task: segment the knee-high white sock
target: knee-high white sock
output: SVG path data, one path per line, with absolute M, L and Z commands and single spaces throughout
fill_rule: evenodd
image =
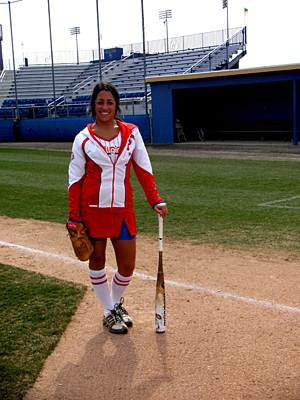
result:
M 89 273 L 92 285 L 95 292 L 104 309 L 104 315 L 108 315 L 110 311 L 114 309 L 114 304 L 111 299 L 109 285 L 107 278 L 106 271 L 105 267 L 103 270 L 97 271 L 89 269 Z
M 120 303 L 120 300 L 123 296 L 132 279 L 133 275 L 129 277 L 123 277 L 123 276 L 119 274 L 118 270 L 117 270 L 114 275 L 112 279 L 111 288 L 111 299 L 113 304 Z

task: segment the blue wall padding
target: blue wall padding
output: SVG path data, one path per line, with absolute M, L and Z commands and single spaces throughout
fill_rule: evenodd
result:
M 143 139 L 145 143 L 149 143 L 150 141 L 150 127 L 149 116 L 145 115 L 127 115 L 121 118 L 125 122 L 127 122 L 132 123 L 138 126 L 141 133 Z
M 0 141 L 5 142 L 3 141 L 8 141 L 10 142 L 15 140 L 14 137 L 14 125 L 13 120 L 0 120 Z
M 155 118 L 153 117 L 152 123 L 153 129 L 153 143 L 173 143 L 176 141 L 175 134 L 175 130 L 174 99 L 174 92 L 170 89 L 168 84 L 167 83 L 163 84 L 154 84 L 151 86 L 152 106 L 152 114 Z
M 92 122 L 92 118 L 82 117 L 71 118 L 63 117 L 58 118 L 51 118 L 29 119 L 24 119 L 20 120 L 20 135 L 21 141 L 54 142 L 65 142 L 72 141 L 78 132 L 84 128 L 88 123 Z
M 32 142 L 32 141 L 53 142 L 64 142 L 73 141 L 75 137 L 80 131 L 86 127 L 86 125 L 93 122 L 92 117 L 78 117 L 74 118 L 70 117 L 61 117 L 57 118 L 24 119 L 20 120 L 20 140 Z M 137 125 L 141 132 L 143 139 L 146 143 L 150 141 L 150 134 L 149 117 L 145 115 L 137 115 L 135 116 L 124 116 L 123 120 Z M 2 123 L 5 121 L 0 121 L 0 128 Z

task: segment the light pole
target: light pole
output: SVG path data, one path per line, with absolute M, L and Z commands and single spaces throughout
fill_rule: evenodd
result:
M 166 42 L 167 40 L 166 52 L 169 53 L 168 36 L 168 19 L 171 18 L 172 18 L 172 11 L 170 10 L 159 11 L 159 19 L 164 19 L 164 24 L 166 24 Z
M 50 43 L 51 55 L 52 73 L 53 92 L 54 98 L 54 105 L 55 119 L 57 116 L 56 97 L 55 88 L 54 68 L 53 55 L 52 40 L 51 25 L 50 8 L 50 4 L 49 0 L 47 0 L 48 4 L 48 10 L 49 28 Z
M 98 44 L 99 62 L 99 77 L 100 83 L 102 80 L 102 73 L 101 58 L 101 54 L 100 37 L 100 30 L 99 17 L 99 13 L 98 0 L 96 0 L 97 19 L 97 23 L 98 37 Z
M 222 0 L 222 9 L 227 8 L 227 35 L 226 50 L 226 54 L 227 68 L 228 70 L 228 65 L 229 61 L 228 56 L 228 52 L 229 40 L 228 42 L 229 36 L 229 24 L 228 7 L 228 0 Z
M 16 116 L 17 126 L 19 123 L 19 109 L 18 104 L 17 85 L 16 79 L 15 60 L 14 53 L 13 34 L 12 24 L 11 11 L 11 3 L 19 2 L 23 0 L 9 0 L 6 2 L 1 2 L 0 4 L 8 4 L 9 10 L 10 27 L 11 35 L 11 40 L 12 52 L 13 62 L 14 82 L 15 90 L 16 110 Z
M 142 25 L 143 43 L 143 51 L 144 69 L 144 79 L 145 101 L 145 105 L 146 115 L 148 115 L 148 109 L 147 96 L 147 92 L 146 73 L 146 58 L 145 41 L 145 37 L 144 18 L 144 13 L 143 0 L 141 0 L 141 5 L 142 21 Z
M 23 65 L 25 65 L 24 50 L 24 43 L 22 42 L 21 41 L 22 51 Z
M 1 73 L 4 68 L 3 61 L 2 47 L 2 44 L 1 43 L 3 39 L 2 26 L 0 23 L 0 71 Z
M 72 35 L 76 35 L 76 42 L 77 58 L 77 64 L 79 64 L 79 59 L 78 46 L 78 42 L 77 35 L 80 34 L 80 27 L 73 27 L 75 28 L 70 28 L 70 34 Z

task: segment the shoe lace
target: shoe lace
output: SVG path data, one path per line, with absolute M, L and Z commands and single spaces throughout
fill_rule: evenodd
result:
M 115 305 L 115 309 L 118 309 L 121 314 L 123 315 L 125 315 L 123 314 L 128 315 L 128 313 L 124 307 L 123 308 L 124 298 L 123 296 L 120 300 L 120 301 L 119 305 L 117 302 Z
M 122 322 L 122 318 L 121 317 L 117 311 L 118 310 L 111 310 L 111 313 L 108 318 L 111 322 L 112 319 L 114 323 L 118 323 Z

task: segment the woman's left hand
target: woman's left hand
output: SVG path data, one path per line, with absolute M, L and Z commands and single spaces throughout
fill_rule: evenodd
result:
M 161 203 L 157 204 L 154 208 L 154 209 L 162 218 L 166 218 L 164 217 L 166 216 L 168 212 L 167 208 L 167 204 L 165 203 Z

